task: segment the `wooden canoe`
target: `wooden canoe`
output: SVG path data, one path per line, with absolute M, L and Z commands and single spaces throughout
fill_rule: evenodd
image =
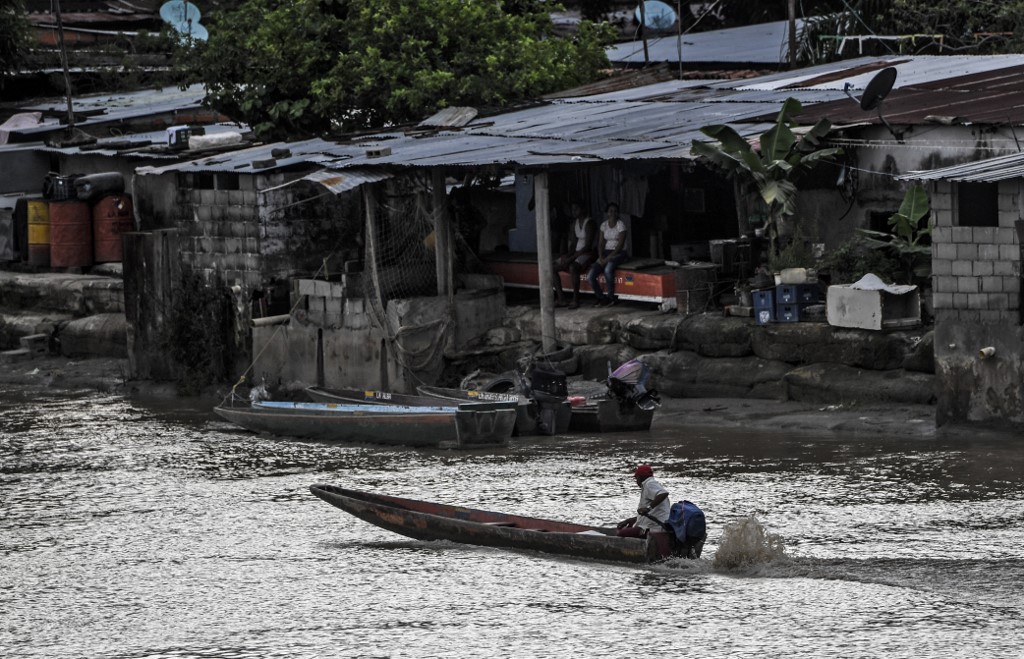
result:
M 481 448 L 507 445 L 515 420 L 515 410 L 486 403 L 453 406 L 415 407 L 391 405 L 303 403 L 265 401 L 237 407 L 222 405 L 215 408 L 215 413 L 234 424 L 256 432 L 333 442 L 362 443 L 444 448 Z
M 310 488 L 314 495 L 362 520 L 401 535 L 424 541 L 443 540 L 473 545 L 537 551 L 579 558 L 632 563 L 650 563 L 672 557 L 672 543 L 667 533 L 653 532 L 645 539 L 617 537 L 614 528 L 601 527 L 527 517 L 357 491 L 318 483 Z

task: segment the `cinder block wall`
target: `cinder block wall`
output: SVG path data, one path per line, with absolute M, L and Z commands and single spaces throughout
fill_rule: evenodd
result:
M 177 225 L 182 230 L 181 251 L 182 260 L 204 276 L 205 281 L 219 281 L 229 286 L 237 284 L 248 292 L 259 286 L 264 278 L 261 270 L 259 204 L 256 189 L 256 176 L 238 175 L 237 180 L 238 189 L 214 189 L 201 187 L 200 177 L 190 174 L 180 174 L 177 201 L 178 212 Z M 217 177 L 209 176 L 209 181 L 215 181 Z
M 934 225 L 932 239 L 933 299 L 935 314 L 935 352 L 937 383 L 936 423 L 984 422 L 1024 424 L 1024 329 L 1021 324 L 1021 249 L 1015 225 L 1024 211 L 1024 179 L 999 182 L 998 193 L 998 227 L 959 226 L 956 183 L 940 182 L 933 185 L 930 196 Z M 984 358 L 980 351 L 988 346 L 995 349 L 995 356 Z
M 957 226 L 955 184 L 947 182 L 937 183 L 930 199 L 934 224 L 932 239 L 933 302 L 937 321 L 988 322 L 1017 321 L 1019 309 L 1020 274 L 1020 251 L 1014 223 L 1020 217 L 1021 181 L 1006 181 L 999 185 L 999 227 Z

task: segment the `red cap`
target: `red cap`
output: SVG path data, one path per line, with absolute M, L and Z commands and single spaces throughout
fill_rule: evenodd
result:
M 636 469 L 634 473 L 634 477 L 639 478 L 645 478 L 653 476 L 653 470 L 651 466 L 647 464 L 640 464 Z

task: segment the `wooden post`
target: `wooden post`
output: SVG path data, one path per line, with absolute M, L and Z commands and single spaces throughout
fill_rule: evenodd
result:
M 453 258 L 451 247 L 451 224 L 448 208 L 444 172 L 439 168 L 435 168 L 431 171 L 432 179 L 432 193 L 433 207 L 435 264 L 437 281 L 437 295 L 447 297 L 452 290 Z
M 546 172 L 540 172 L 534 175 L 534 203 L 537 242 L 537 261 L 541 310 L 542 349 L 544 353 L 554 352 L 556 345 L 556 328 L 554 314 L 553 278 L 552 265 L 552 246 L 550 222 L 548 177 Z
M 789 68 L 794 70 L 797 66 L 797 48 L 796 25 L 796 0 L 788 0 L 788 42 Z
M 649 65 L 650 63 L 648 43 L 646 32 L 646 25 L 645 2 L 642 0 L 639 2 L 640 24 L 639 28 L 642 38 L 644 57 L 644 62 L 645 66 Z

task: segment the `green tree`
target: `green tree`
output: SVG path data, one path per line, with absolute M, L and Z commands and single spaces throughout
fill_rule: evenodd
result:
M 187 82 L 203 82 L 212 107 L 252 126 L 263 137 L 294 137 L 381 127 L 417 121 L 447 106 L 468 105 L 500 108 L 594 80 L 607 65 L 604 48 L 612 36 L 606 28 L 585 22 L 574 39 L 552 38 L 552 25 L 543 3 L 524 1 L 500 3 L 478 0 L 251 0 L 230 11 L 211 16 L 209 42 L 196 44 L 179 59 Z
M 20 0 L 10 0 L 0 5 L 0 89 L 3 88 L 4 80 L 25 64 L 27 54 L 30 48 L 29 27 L 25 17 L 24 3 Z
M 796 123 L 791 119 L 802 111 L 802 106 L 797 99 L 791 97 L 784 102 L 774 125 L 760 136 L 758 152 L 748 140 L 728 125 L 714 125 L 703 127 L 700 131 L 718 142 L 714 143 L 694 141 L 691 154 L 706 158 L 731 176 L 736 176 L 754 185 L 761 199 L 768 208 L 766 231 L 771 243 L 771 257 L 778 254 L 777 242 L 779 225 L 784 218 L 794 216 L 798 191 L 797 181 L 804 172 L 841 153 L 841 149 L 823 147 L 823 140 L 832 128 L 828 119 L 821 119 L 809 130 L 798 138 L 792 130 Z

